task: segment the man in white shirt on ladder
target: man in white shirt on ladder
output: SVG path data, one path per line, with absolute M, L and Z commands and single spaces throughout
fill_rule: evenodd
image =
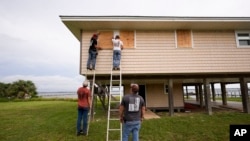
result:
M 119 35 L 116 35 L 115 38 L 112 39 L 113 45 L 113 70 L 119 70 L 120 68 L 121 52 L 121 51 L 123 48 L 123 43 L 120 39 Z

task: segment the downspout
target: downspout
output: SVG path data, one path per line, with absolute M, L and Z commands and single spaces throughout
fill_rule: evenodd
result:
M 82 32 L 83 32 L 81 28 L 80 33 L 80 58 L 79 56 L 80 62 L 79 60 L 80 64 L 79 67 L 80 65 L 79 70 L 79 74 L 82 75 L 81 73 L 82 67 Z

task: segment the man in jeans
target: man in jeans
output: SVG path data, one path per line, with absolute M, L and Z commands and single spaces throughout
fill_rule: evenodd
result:
M 138 94 L 139 88 L 138 84 L 131 84 L 131 94 L 128 94 L 123 97 L 122 100 L 119 111 L 120 119 L 120 120 L 123 124 L 123 130 L 122 141 L 128 141 L 129 134 L 132 133 L 133 141 L 139 141 L 139 132 L 141 125 L 141 121 L 143 120 L 145 111 L 145 103 L 143 98 L 139 95 Z
M 90 40 L 90 44 L 88 52 L 89 54 L 87 64 L 87 69 L 90 70 L 95 70 L 96 58 L 98 54 L 97 49 L 101 49 L 102 48 L 97 46 L 97 41 L 99 33 L 97 34 L 93 34 L 93 35 Z M 92 64 L 92 68 L 91 66 Z
M 86 81 L 83 83 L 83 87 L 80 87 L 77 92 L 78 98 L 78 110 L 77 127 L 77 136 L 81 135 L 79 134 L 87 135 L 88 118 L 88 113 L 91 106 L 91 95 L 90 91 L 87 87 L 88 85 L 88 81 Z M 81 124 L 83 120 L 83 129 L 81 129 Z
M 119 65 L 120 66 L 121 55 L 121 51 L 123 48 L 123 43 L 120 39 L 119 35 L 116 35 L 114 39 L 112 39 L 113 47 L 113 70 L 118 70 L 120 69 Z

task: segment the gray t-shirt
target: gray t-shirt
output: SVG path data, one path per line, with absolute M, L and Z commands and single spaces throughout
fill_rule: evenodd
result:
M 140 95 L 136 94 L 129 94 L 125 95 L 122 99 L 121 105 L 124 106 L 125 110 L 124 108 L 124 120 L 127 121 L 137 121 L 141 120 L 141 110 L 144 105 L 145 107 L 145 103 L 144 100 Z

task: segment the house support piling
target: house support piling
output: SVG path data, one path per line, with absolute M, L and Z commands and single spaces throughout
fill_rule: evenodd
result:
M 174 80 L 170 79 L 168 81 L 168 95 L 169 109 L 169 116 L 173 116 L 174 114 L 174 105 L 173 100 L 174 102 L 173 95 L 173 81 Z
M 205 103 L 206 108 L 208 115 L 212 115 L 212 107 L 210 93 L 210 84 L 209 84 L 207 79 L 205 77 L 203 80 L 204 85 L 204 89 Z
M 226 83 L 221 82 L 220 85 L 221 83 L 221 87 L 222 99 L 222 103 L 223 105 L 227 105 L 227 100 L 226 87 Z
M 242 99 L 243 108 L 243 112 L 246 113 L 250 114 L 250 105 L 248 93 L 248 87 L 246 79 L 243 77 L 241 77 L 240 80 L 240 84 Z
M 199 96 L 200 94 L 199 100 L 200 106 L 202 109 L 203 105 L 203 97 L 202 84 L 199 84 Z

